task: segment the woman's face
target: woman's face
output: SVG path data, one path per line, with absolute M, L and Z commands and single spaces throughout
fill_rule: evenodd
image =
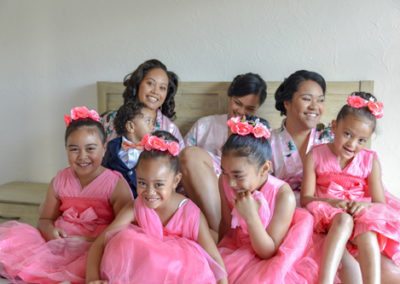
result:
M 154 68 L 147 72 L 147 73 L 144 77 L 139 86 L 138 93 L 138 97 L 139 101 L 145 104 L 149 108 L 153 110 L 157 110 L 161 107 L 165 100 L 167 95 L 169 81 L 168 77 L 166 73 L 163 69 L 159 68 Z
M 325 96 L 322 89 L 319 84 L 312 80 L 308 80 L 299 84 L 299 86 L 297 90 L 290 101 L 285 101 L 284 104 L 286 111 L 287 121 L 294 121 L 299 124 L 304 128 L 308 129 L 315 128 L 319 122 L 322 115 L 324 111 L 324 106 Z
M 259 96 L 255 94 L 250 94 L 240 97 L 229 97 L 228 110 L 228 114 L 229 118 L 232 117 L 247 115 L 255 115 L 255 114 L 258 109 L 260 105 L 260 103 Z

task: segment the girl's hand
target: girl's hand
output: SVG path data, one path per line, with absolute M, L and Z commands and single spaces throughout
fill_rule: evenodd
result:
M 364 202 L 350 201 L 349 200 L 348 205 L 347 211 L 350 215 L 354 216 L 358 214 L 365 208 L 369 208 L 371 205 L 371 203 Z
M 66 232 L 63 229 L 54 227 L 53 231 L 52 232 L 52 237 L 53 237 L 52 239 L 66 238 L 67 236 Z
M 104 280 L 96 280 L 92 281 L 89 281 L 88 284 L 108 284 L 108 281 Z
M 240 215 L 246 220 L 248 220 L 257 216 L 258 218 L 258 210 L 260 205 L 259 204 L 253 197 L 251 193 L 252 192 L 246 191 L 242 192 L 239 192 L 236 194 L 235 207 Z
M 342 209 L 347 210 L 348 210 L 349 202 L 350 201 L 337 199 L 333 199 L 327 202 L 333 207 Z

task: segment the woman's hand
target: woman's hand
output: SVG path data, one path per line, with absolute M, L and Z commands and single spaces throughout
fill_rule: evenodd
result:
M 238 192 L 236 195 L 235 207 L 238 212 L 246 221 L 252 218 L 258 217 L 258 210 L 260 205 L 259 204 L 253 197 L 251 193 L 252 192 L 246 191 L 242 192 Z
M 371 203 L 366 202 L 348 201 L 347 211 L 350 215 L 355 216 L 360 213 L 363 209 L 368 208 L 371 206 Z

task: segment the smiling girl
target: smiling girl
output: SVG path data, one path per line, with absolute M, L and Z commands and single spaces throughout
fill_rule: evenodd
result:
M 38 223 L 38 229 L 31 226 L 13 221 L 5 223 L 0 226 L 0 274 L 15 283 L 25 282 L 30 283 L 59 283 L 64 281 L 76 283 L 84 283 L 87 252 L 94 239 L 100 234 L 126 204 L 133 199 L 128 185 L 124 178 L 118 173 L 104 168 L 101 163 L 105 150 L 105 134 L 98 115 L 94 110 L 90 110 L 85 107 L 76 107 L 71 110 L 71 115 L 64 118 L 67 125 L 65 136 L 65 144 L 68 160 L 70 166 L 60 171 L 51 182 L 43 206 Z
M 222 158 L 221 162 L 222 174 L 219 179 L 219 185 L 221 197 L 222 219 L 219 232 L 221 240 L 218 246 L 226 266 L 230 283 L 314 283 L 316 274 L 312 272 L 312 267 L 316 267 L 316 263 L 309 259 L 308 265 L 299 265 L 311 239 L 313 222 L 312 217 L 306 210 L 300 208 L 296 209 L 295 197 L 289 185 L 283 181 L 269 174 L 271 167 L 271 148 L 268 139 L 270 134 L 265 120 L 256 117 L 248 116 L 241 118 L 231 118 L 228 122 L 232 134 L 222 148 Z
M 198 207 L 191 201 L 175 191 L 181 177 L 178 158 L 179 146 L 175 137 L 164 131 L 157 131 L 150 136 L 143 137 L 142 143 L 144 150 L 140 155 L 136 169 L 138 197 L 131 206 L 127 206 L 110 226 L 96 241 L 90 250 L 87 271 L 87 282 L 100 283 L 104 280 L 113 283 L 226 283 L 226 275 L 222 259 L 210 234 L 206 220 Z
M 322 254 L 322 260 L 319 278 L 320 283 L 332 283 L 339 265 L 341 257 L 346 251 L 346 247 L 356 257 L 360 264 L 363 283 L 381 283 L 381 261 L 387 278 L 398 276 L 394 284 L 399 282 L 399 271 L 394 264 L 400 266 L 400 224 L 398 216 L 398 206 L 394 207 L 390 195 L 387 204 L 381 178 L 381 167 L 376 153 L 365 148 L 367 143 L 375 129 L 377 119 L 383 116 L 383 104 L 377 101 L 372 94 L 361 92 L 355 92 L 348 97 L 347 104 L 342 107 L 332 125 L 332 129 L 335 137 L 332 143 L 316 146 L 306 157 L 304 168 L 304 175 L 301 193 L 301 202 L 313 215 L 315 219 L 314 230 L 327 235 Z M 356 284 L 362 281 L 351 281 Z M 389 279 L 382 282 L 389 283 Z

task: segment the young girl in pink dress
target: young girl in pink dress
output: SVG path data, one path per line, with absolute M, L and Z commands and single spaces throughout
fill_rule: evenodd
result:
M 0 274 L 13 282 L 46 283 L 58 283 L 64 281 L 76 283 L 84 283 L 86 260 L 87 252 L 92 242 L 111 222 L 116 214 L 133 198 L 128 185 L 124 179 L 119 173 L 103 168 L 101 163 L 105 150 L 105 134 L 98 114 L 93 110 L 89 110 L 85 107 L 76 107 L 71 110 L 71 116 L 65 116 L 67 127 L 65 135 L 65 145 L 70 167 L 59 171 L 51 183 L 41 211 L 37 229 L 29 225 L 12 221 L 0 225 Z
M 313 228 L 313 218 L 305 209 L 296 209 L 296 202 L 293 192 L 288 184 L 269 174 L 271 170 L 271 148 L 268 139 L 270 134 L 265 120 L 254 117 L 248 116 L 242 119 L 238 118 L 231 118 L 228 122 L 232 134 L 223 146 L 221 164 L 222 174 L 219 179 L 222 213 L 222 219 L 219 233 L 222 239 L 218 246 L 227 270 L 229 283 L 312 283 L 316 278 L 316 273 L 312 271 L 317 267 L 317 263 L 308 262 L 308 266 L 299 265 L 311 239 Z
M 156 131 L 152 136 L 146 135 L 142 141 L 144 149 L 139 158 L 136 170 L 138 195 L 133 205 L 127 206 L 110 226 L 96 241 L 90 250 L 87 271 L 87 281 L 93 283 L 102 283 L 101 278 L 111 283 L 217 283 L 226 283 L 226 275 L 222 259 L 210 234 L 206 220 L 198 207 L 191 201 L 184 196 L 174 192 L 181 178 L 178 159 L 179 147 L 178 140 L 166 131 Z
M 383 267 L 386 277 L 393 280 L 395 276 L 399 282 L 398 268 L 388 263 L 390 258 L 398 267 L 400 263 L 400 225 L 398 203 L 389 195 L 385 195 L 381 179 L 381 170 L 376 152 L 363 148 L 375 129 L 376 119 L 383 116 L 383 105 L 375 97 L 368 93 L 358 92 L 348 96 L 347 105 L 343 106 L 332 125 L 332 129 L 335 136 L 333 143 L 315 146 L 305 159 L 303 182 L 301 192 L 301 202 L 315 217 L 315 230 L 320 233 L 327 233 L 322 255 L 322 259 L 319 279 L 319 283 L 332 283 L 339 265 L 342 256 L 347 247 L 357 258 L 360 264 L 363 283 L 381 283 L 381 258 L 386 259 Z

